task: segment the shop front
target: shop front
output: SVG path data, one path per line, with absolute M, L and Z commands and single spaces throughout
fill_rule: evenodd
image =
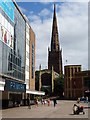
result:
M 2 107 L 4 108 L 13 107 L 21 105 L 23 105 L 24 97 L 24 95 L 26 91 L 26 84 L 13 80 L 6 80 L 5 83 L 4 92 L 3 90 L 2 97 Z

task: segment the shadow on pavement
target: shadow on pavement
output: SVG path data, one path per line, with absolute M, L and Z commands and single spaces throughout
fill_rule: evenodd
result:
M 77 115 L 75 116 L 81 115 L 85 115 L 83 114 L 68 114 L 71 115 L 75 115 L 73 116 Z

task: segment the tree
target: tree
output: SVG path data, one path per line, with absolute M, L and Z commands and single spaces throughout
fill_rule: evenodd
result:
M 51 93 L 51 87 L 49 86 L 43 86 L 40 88 L 42 89 L 40 90 L 45 92 L 45 95 L 50 95 Z
M 62 76 L 60 76 L 54 80 L 54 95 L 59 95 L 57 96 L 63 97 L 64 87 L 64 77 Z

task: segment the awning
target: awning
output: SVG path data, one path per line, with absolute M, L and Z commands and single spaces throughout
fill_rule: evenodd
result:
M 41 91 L 38 91 L 26 90 L 26 93 L 38 95 L 45 95 L 45 92 Z

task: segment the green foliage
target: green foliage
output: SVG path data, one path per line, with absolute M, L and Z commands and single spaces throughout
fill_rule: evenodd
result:
M 40 90 L 45 92 L 45 95 L 49 95 L 51 92 L 51 87 L 49 86 L 43 86 L 40 88 L 42 89 Z
M 35 74 L 35 78 L 37 82 L 39 79 L 39 71 L 36 71 Z
M 39 73 L 41 72 L 37 71 L 35 73 L 35 90 L 39 90 Z
M 64 86 L 64 78 L 62 74 L 61 76 L 60 76 L 54 80 L 54 94 L 57 95 L 61 96 L 62 97 L 63 96 Z

